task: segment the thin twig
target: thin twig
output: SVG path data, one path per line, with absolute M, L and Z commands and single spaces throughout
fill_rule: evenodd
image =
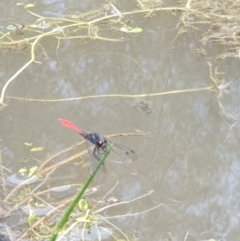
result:
M 35 61 L 35 47 L 38 41 L 42 38 L 50 34 L 52 34 L 57 31 L 53 30 L 51 31 L 41 35 L 37 38 L 35 40 L 32 44 L 31 49 L 31 59 L 21 68 L 7 81 L 3 87 L 1 94 L 0 101 L 0 106 L 4 104 L 3 99 L 4 101 L 4 98 L 5 92 L 8 86 L 19 74 L 23 72 L 23 70 L 27 68 L 29 65 Z
M 112 208 L 112 207 L 121 205 L 130 203 L 142 198 L 152 194 L 153 192 L 153 190 L 152 190 L 147 193 L 137 197 L 133 199 L 127 201 L 123 201 L 118 203 L 116 203 L 109 205 L 97 210 L 95 213 L 96 214 L 97 214 L 107 209 Z
M 184 241 L 187 241 L 188 235 L 189 233 L 188 230 L 184 238 Z
M 34 194 L 41 186 L 45 184 L 49 177 L 56 169 L 55 167 L 54 169 L 53 169 L 49 172 L 47 174 L 42 182 L 32 190 L 29 194 L 30 195 Z
M 108 217 L 104 216 L 104 219 L 114 219 L 123 218 L 136 216 L 141 215 L 143 214 L 154 210 L 161 206 L 165 205 L 164 204 L 160 204 L 158 205 L 153 207 L 142 211 L 140 212 L 125 214 L 121 215 L 111 216 Z M 102 218 L 101 216 L 100 219 Z
M 118 181 L 117 181 L 113 188 L 112 188 L 102 197 L 102 201 L 103 200 L 115 189 L 118 184 Z
M 163 92 L 150 93 L 142 94 L 128 95 L 116 94 L 96 95 L 79 97 L 60 99 L 44 99 L 46 100 L 40 99 L 25 98 L 17 97 L 6 97 L 6 98 L 19 100 L 23 101 L 38 102 L 58 102 L 69 101 L 82 100 L 98 98 L 112 98 L 110 97 L 117 98 L 142 98 L 162 96 L 169 95 L 177 94 L 188 93 L 203 91 L 213 90 L 215 86 L 216 85 L 212 85 L 210 86 L 194 89 L 189 89 L 175 90 Z

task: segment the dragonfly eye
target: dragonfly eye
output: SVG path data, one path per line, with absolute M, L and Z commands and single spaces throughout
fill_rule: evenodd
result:
M 97 144 L 98 147 L 102 148 L 106 147 L 107 141 L 105 139 L 101 139 Z

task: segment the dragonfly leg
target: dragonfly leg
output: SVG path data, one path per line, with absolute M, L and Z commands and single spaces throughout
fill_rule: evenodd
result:
M 93 152 L 94 157 L 99 161 L 100 161 L 100 159 L 98 155 L 97 154 L 97 153 L 99 149 L 97 146 L 95 146 Z

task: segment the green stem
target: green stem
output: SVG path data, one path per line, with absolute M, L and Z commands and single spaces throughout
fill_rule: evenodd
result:
M 56 238 L 58 234 L 62 229 L 67 221 L 75 206 L 78 203 L 85 191 L 92 181 L 94 177 L 105 160 L 111 151 L 111 150 L 113 146 L 111 145 L 106 152 L 104 156 L 99 162 L 97 166 L 93 172 L 91 174 L 79 192 L 75 197 L 66 210 L 64 214 L 59 222 L 55 228 L 55 229 L 52 235 L 49 239 L 49 241 L 55 241 Z

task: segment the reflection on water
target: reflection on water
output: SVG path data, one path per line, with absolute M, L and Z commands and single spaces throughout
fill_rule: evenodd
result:
M 137 160 L 122 165 L 106 161 L 106 173 L 99 173 L 85 197 L 89 202 L 93 223 L 92 228 L 84 230 L 86 237 L 95 238 L 101 233 L 102 239 L 111 240 L 111 235 L 117 230 L 120 237 L 133 237 L 136 232 L 141 240 L 239 240 L 239 159 L 240 155 L 238 122 L 239 118 L 238 62 L 226 59 L 217 63 L 211 58 L 222 51 L 221 47 L 208 44 L 205 51 L 198 51 L 204 46 L 199 46 L 200 32 L 194 29 L 178 36 L 178 17 L 162 11 L 146 19 L 139 16 L 124 17 L 122 21 L 144 30 L 141 34 L 122 34 L 123 41 L 117 42 L 72 39 L 58 42 L 51 38 L 42 39 L 36 51 L 36 62 L 23 71 L 9 86 L 6 95 L 40 100 L 24 102 L 16 99 L 6 99 L 9 105 L 0 113 L 1 129 L 1 170 L 2 178 L 0 195 L 4 212 L 14 208 L 3 222 L 12 228 L 18 227 L 18 222 L 8 222 L 13 218 L 18 207 L 25 212 L 24 221 L 32 207 L 36 215 L 42 215 L 70 202 L 89 175 L 85 144 L 78 136 L 63 130 L 57 123 L 58 118 L 68 118 L 86 130 L 109 134 L 137 132 L 145 135 L 117 137 L 117 142 L 134 150 L 138 156 Z M 1 76 L 5 80 L 29 60 L 29 53 L 4 49 L 1 53 L 2 65 Z M 9 175 L 5 168 L 15 172 L 24 166 L 30 168 L 33 164 L 38 166 L 37 174 L 16 188 L 23 180 L 16 175 Z M 43 13 L 47 10 L 61 16 L 63 9 L 70 7 L 65 0 L 65 6 L 60 3 L 34 7 L 35 12 Z M 73 235 L 80 236 L 83 229 L 79 218 L 81 213 L 78 209 L 71 219 Z M 72 13 L 73 19 L 78 19 L 77 14 L 100 4 L 83 2 L 75 2 L 76 9 Z M 23 142 L 31 142 L 38 146 L 45 147 L 43 151 L 29 154 Z M 103 22 L 99 28 L 103 36 L 109 30 Z M 12 9 L 18 18 L 26 19 L 24 14 Z M 34 201 L 26 198 L 34 190 Z M 45 226 L 50 226 L 56 221 L 53 217 Z M 67 98 L 87 97 L 86 99 L 67 100 Z M 46 31 L 43 19 L 40 32 Z M 64 209 L 59 209 L 53 214 L 60 215 Z M 212 70 L 207 63 L 206 57 L 211 60 Z M 62 31 L 67 37 L 72 33 Z M 97 95 L 109 95 L 98 99 Z M 114 203 L 107 202 L 111 196 Z M 111 10 L 107 9 L 107 13 L 111 15 Z M 31 160 L 25 163 L 20 160 Z

